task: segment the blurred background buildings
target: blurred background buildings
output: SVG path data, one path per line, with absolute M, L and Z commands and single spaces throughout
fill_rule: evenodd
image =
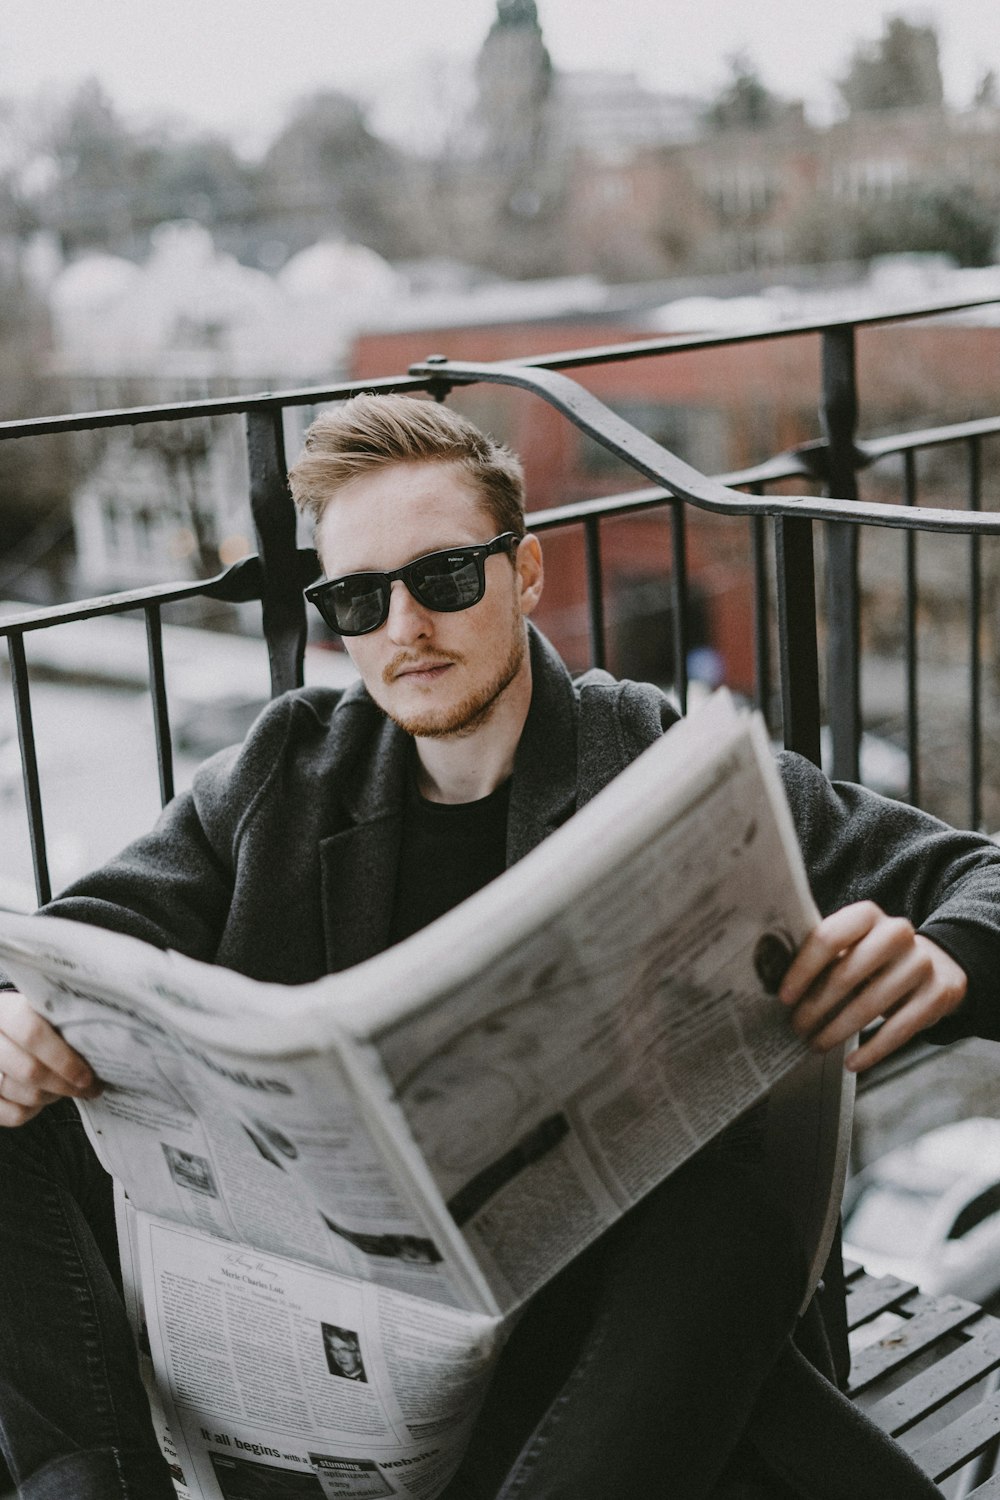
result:
M 332 87 L 302 97 L 253 156 L 224 135 L 130 119 L 96 77 L 29 99 L 0 96 L 0 413 L 12 417 L 330 380 L 344 373 L 388 373 L 439 346 L 474 358 L 648 333 L 807 317 L 865 296 L 912 300 L 1000 288 L 1000 101 L 992 58 L 982 56 L 968 98 L 945 99 L 941 34 L 933 20 L 886 14 L 877 33 L 856 40 L 841 59 L 833 110 L 819 121 L 793 90 L 769 87 L 749 52 L 730 54 L 715 91 L 669 91 L 627 71 L 560 69 L 546 45 L 544 0 L 499 0 L 467 65 L 422 77 L 424 129 L 378 131 L 371 106 Z M 0 597 L 42 601 L 182 573 L 212 572 L 250 548 L 240 433 L 216 425 L 4 446 L 0 451 Z M 605 394 L 693 463 L 718 472 L 815 434 L 798 369 L 766 370 L 753 391 L 740 372 L 705 363 L 689 389 L 606 389 Z M 944 419 L 967 414 L 996 382 L 995 333 L 940 328 L 922 366 L 921 406 Z M 573 453 L 530 474 L 535 505 L 616 484 L 602 454 Z M 916 396 L 911 358 L 900 353 L 871 419 L 892 421 Z M 495 411 L 504 435 L 540 452 L 506 410 Z

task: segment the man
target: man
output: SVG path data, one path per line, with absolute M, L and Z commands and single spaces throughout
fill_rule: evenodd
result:
M 264 979 L 298 984 L 360 961 L 433 920 L 525 854 L 654 740 L 676 717 L 657 690 L 592 673 L 573 685 L 557 655 L 528 623 L 543 590 L 542 548 L 524 529 L 521 470 L 515 458 L 444 407 L 409 397 L 360 397 L 316 421 L 290 478 L 297 502 L 312 516 L 326 580 L 308 592 L 348 647 L 362 681 L 343 695 L 317 689 L 285 695 L 265 711 L 243 745 L 211 759 L 149 834 L 49 906 L 52 913 L 113 928 Z M 741 1135 L 710 1149 L 663 1185 L 533 1300 L 509 1341 L 466 1459 L 447 1499 L 589 1500 L 632 1493 L 666 1493 L 689 1500 L 715 1493 L 745 1432 L 769 1454 L 768 1494 L 933 1495 L 938 1492 L 893 1449 L 867 1453 L 858 1478 L 826 1460 L 804 1481 L 800 1454 L 768 1440 L 769 1414 L 800 1386 L 805 1464 L 829 1417 L 790 1350 L 803 1273 L 795 1239 L 757 1179 L 756 1142 Z M 115 1284 L 109 1191 L 67 1102 L 101 1087 L 85 1063 L 17 996 L 0 997 L 0 1125 L 0 1160 L 5 1198 L 0 1229 L 0 1427 L 8 1459 L 29 1500 L 118 1495 L 154 1500 L 172 1493 L 150 1437 Z M 783 757 L 782 772 L 822 918 L 778 990 L 795 1030 L 826 1050 L 883 1015 L 881 1030 L 850 1056 L 849 1067 L 865 1068 L 929 1025 L 949 1036 L 990 1025 L 990 982 L 1000 955 L 1000 850 L 854 787 L 835 789 L 805 761 Z

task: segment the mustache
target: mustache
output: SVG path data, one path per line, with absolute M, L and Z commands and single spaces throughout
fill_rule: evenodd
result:
M 385 685 L 390 685 L 402 670 L 412 667 L 424 668 L 428 667 L 460 664 L 463 658 L 456 655 L 446 657 L 430 653 L 417 653 L 402 651 L 391 658 L 382 670 L 382 679 Z

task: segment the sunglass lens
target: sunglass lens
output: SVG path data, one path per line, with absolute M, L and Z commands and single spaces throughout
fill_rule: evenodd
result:
M 336 583 L 327 594 L 329 621 L 336 630 L 349 634 L 361 634 L 377 628 L 386 618 L 389 591 L 385 581 L 374 575 L 360 575 Z
M 476 558 L 461 554 L 440 554 L 411 569 L 411 579 L 414 591 L 420 602 L 430 609 L 440 611 L 458 611 L 477 603 L 483 592 L 482 572 Z

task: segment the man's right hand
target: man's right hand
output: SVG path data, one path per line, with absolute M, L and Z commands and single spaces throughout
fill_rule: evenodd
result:
M 56 1030 L 16 991 L 5 991 L 0 994 L 0 1127 L 16 1127 L 24 1124 L 49 1104 L 62 1097 L 93 1099 L 100 1094 L 102 1086 L 85 1060 L 67 1044 Z

